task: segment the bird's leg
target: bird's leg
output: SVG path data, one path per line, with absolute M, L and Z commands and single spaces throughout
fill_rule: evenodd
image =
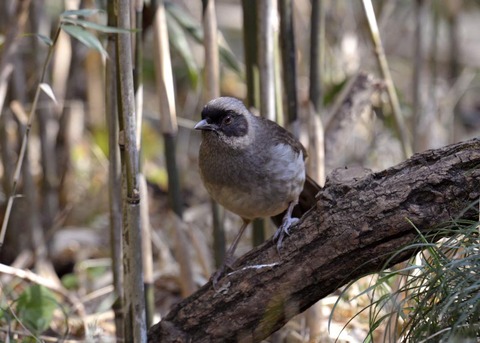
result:
M 273 237 L 273 241 L 277 241 L 277 250 L 279 254 L 282 247 L 282 243 L 286 233 L 286 235 L 290 235 L 289 230 L 289 228 L 298 222 L 300 220 L 297 218 L 293 218 L 291 217 L 293 209 L 297 203 L 292 201 L 290 203 L 286 213 L 282 221 L 282 223 L 278 228 Z
M 225 257 L 224 261 L 217 271 L 212 275 L 212 282 L 215 289 L 217 284 L 217 283 L 224 274 L 227 269 L 232 269 L 233 262 L 235 261 L 234 257 L 234 253 L 239 242 L 246 228 L 250 222 L 249 220 L 243 218 L 243 223 L 238 233 L 233 242 L 227 251 Z

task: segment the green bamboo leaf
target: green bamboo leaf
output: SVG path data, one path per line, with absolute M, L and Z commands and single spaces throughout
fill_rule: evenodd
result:
M 23 324 L 32 331 L 38 334 L 44 331 L 49 327 L 52 320 L 54 311 L 57 307 L 57 303 L 51 291 L 44 287 L 39 285 L 33 285 L 26 288 L 24 292 L 19 297 L 16 306 L 16 314 Z
M 193 86 L 196 87 L 198 82 L 199 73 L 199 69 L 196 63 L 184 32 L 180 26 L 171 16 L 167 15 L 166 17 L 169 30 L 169 40 L 172 45 L 180 55 L 184 61 L 186 65 L 189 78 Z
M 203 45 L 204 36 L 202 27 L 199 23 L 176 4 L 169 2 L 164 4 L 168 15 L 175 19 L 182 28 L 187 31 L 196 42 Z M 242 67 L 238 60 L 229 47 L 220 31 L 218 33 L 219 40 L 218 38 L 219 53 L 221 61 L 231 69 L 235 71 L 237 74 L 242 75 Z
M 226 42 L 222 34 L 219 31 L 219 51 L 220 57 L 224 64 L 237 73 L 237 74 L 242 75 L 242 69 L 240 64 L 238 61 L 237 57 L 235 56 L 230 48 Z
M 64 18 L 63 20 L 62 18 L 62 23 L 73 24 L 71 25 L 79 26 L 90 29 L 105 33 L 129 33 L 136 32 L 139 30 L 133 29 L 126 29 L 108 26 L 105 25 L 92 22 L 81 19 L 73 18 Z
M 191 16 L 187 13 L 179 6 L 173 3 L 169 2 L 165 4 L 166 13 L 176 20 L 182 28 L 189 32 L 196 41 L 201 44 L 203 41 L 203 31 L 201 27 L 198 22 Z
M 105 13 L 105 11 L 101 9 L 81 9 L 77 10 L 68 10 L 59 15 L 63 18 L 69 16 L 82 16 L 86 17 L 94 15 L 100 13 Z
M 47 36 L 41 34 L 35 33 L 27 33 L 22 35 L 24 37 L 29 37 L 33 36 L 36 37 L 46 44 L 47 46 L 51 46 L 53 45 L 53 41 Z
M 105 57 L 109 57 L 106 51 L 97 37 L 88 31 L 81 27 L 65 24 L 61 28 L 70 35 L 72 36 L 88 47 L 96 50 L 101 53 Z

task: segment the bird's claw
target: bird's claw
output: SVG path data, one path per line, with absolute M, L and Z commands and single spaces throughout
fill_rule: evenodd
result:
M 285 237 L 285 235 L 289 236 L 290 234 L 290 228 L 298 222 L 300 220 L 297 218 L 286 217 L 282 222 L 282 225 L 278 228 L 273 237 L 273 240 L 277 242 L 277 252 L 280 254 L 284 237 Z
M 220 279 L 226 275 L 229 270 L 233 270 L 232 266 L 235 260 L 232 256 L 226 256 L 223 264 L 212 274 L 211 279 L 213 287 L 217 292 L 221 290 L 222 289 L 218 287 Z

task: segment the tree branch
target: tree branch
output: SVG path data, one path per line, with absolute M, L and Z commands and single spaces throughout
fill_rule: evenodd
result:
M 322 191 L 318 194 L 316 206 L 306 214 L 284 243 L 281 257 L 277 254 L 275 244 L 270 240 L 240 258 L 234 266 L 234 271 L 220 281 L 221 292 L 215 292 L 210 282 L 172 309 L 166 317 L 149 330 L 149 342 L 258 342 L 280 328 L 291 318 L 348 282 L 368 273 L 381 270 L 387 261 L 392 265 L 413 256 L 414 251 L 405 251 L 390 261 L 389 259 L 399 248 L 415 241 L 417 234 L 412 224 L 424 233 L 435 233 L 440 226 L 459 218 L 478 220 L 477 206 L 471 206 L 480 197 L 480 140 L 475 139 L 435 150 L 431 150 L 418 154 L 396 166 L 380 172 L 367 174 L 359 177 L 352 177 L 352 169 L 337 170 L 331 175 Z

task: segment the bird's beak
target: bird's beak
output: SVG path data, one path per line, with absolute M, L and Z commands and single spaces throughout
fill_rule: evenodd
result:
M 194 129 L 199 130 L 215 131 L 216 129 L 214 125 L 208 123 L 206 119 L 204 119 L 200 121 L 194 126 Z

